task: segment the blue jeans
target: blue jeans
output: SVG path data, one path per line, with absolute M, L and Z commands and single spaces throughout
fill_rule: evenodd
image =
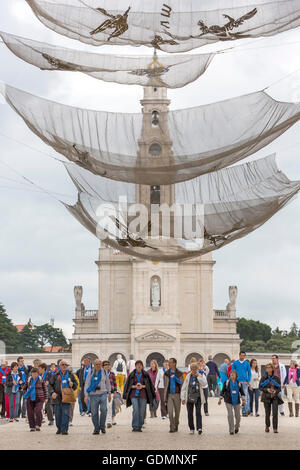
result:
M 253 406 L 255 400 L 255 412 L 257 415 L 259 408 L 259 402 L 260 390 L 258 389 L 252 389 L 254 390 L 249 390 L 250 402 L 250 412 L 253 413 Z
M 84 413 L 83 412 L 83 409 L 80 395 L 79 393 L 78 397 L 78 401 L 80 414 Z
M 68 432 L 69 425 L 70 407 L 70 403 L 60 403 L 58 404 L 54 404 L 54 408 L 55 420 L 57 429 L 61 431 L 62 432 Z
M 242 407 L 242 414 L 247 414 L 250 409 L 250 402 L 249 389 L 249 385 L 244 382 L 242 382 L 243 388 L 245 394 L 246 406 Z
M 105 425 L 107 413 L 107 393 L 99 395 L 99 394 L 90 396 L 90 406 L 92 418 L 92 420 L 94 427 L 94 431 L 98 432 L 105 429 Z M 99 407 L 100 409 L 100 418 L 99 415 Z
M 22 392 L 18 391 L 15 393 L 11 393 L 8 395 L 9 399 L 9 413 L 10 419 L 17 418 L 18 416 L 19 407 L 20 403 L 21 393 Z M 14 397 L 15 399 L 15 408 L 14 405 Z M 15 409 L 15 413 L 14 411 Z
M 146 398 L 131 398 L 132 406 L 133 406 L 132 423 L 132 428 L 135 429 L 140 430 L 144 424 L 144 420 L 147 402 Z
M 27 411 L 26 404 L 27 401 L 24 396 L 24 391 L 20 392 L 20 399 L 18 413 L 18 417 L 26 418 L 26 412 Z

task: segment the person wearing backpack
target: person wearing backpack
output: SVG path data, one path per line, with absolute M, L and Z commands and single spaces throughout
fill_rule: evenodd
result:
M 240 403 L 242 398 L 242 406 L 245 406 L 246 401 L 245 396 L 245 392 L 242 384 L 237 379 L 237 372 L 235 369 L 231 369 L 229 380 L 224 383 L 220 398 L 219 397 L 218 405 L 221 405 L 223 398 L 227 409 L 229 429 L 230 436 L 236 434 L 239 432 L 241 417 Z M 235 416 L 235 425 L 234 422 L 234 414 Z
M 123 359 L 121 354 L 118 354 L 117 357 L 116 361 L 114 362 L 112 370 L 116 377 L 117 387 L 123 394 L 124 388 L 124 384 L 127 374 L 127 370 L 125 361 Z
M 202 434 L 202 426 L 201 405 L 206 401 L 203 390 L 204 387 L 207 386 L 207 382 L 205 376 L 199 372 L 199 368 L 197 363 L 192 363 L 190 366 L 191 372 L 187 374 L 187 375 L 181 389 L 181 398 L 182 404 L 187 406 L 188 423 L 190 430 L 190 434 L 194 434 L 195 429 L 194 422 L 194 407 L 196 411 L 196 424 L 198 435 Z

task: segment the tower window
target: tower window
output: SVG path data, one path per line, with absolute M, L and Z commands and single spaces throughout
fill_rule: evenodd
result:
M 160 203 L 160 186 L 151 186 L 150 191 L 150 202 L 151 206 L 152 204 L 159 205 Z
M 159 125 L 159 112 L 155 110 L 152 113 L 152 127 L 158 127 Z
M 154 143 L 150 146 L 149 151 L 150 155 L 153 156 L 160 156 L 162 152 L 162 148 L 161 148 L 160 144 L 156 143 Z

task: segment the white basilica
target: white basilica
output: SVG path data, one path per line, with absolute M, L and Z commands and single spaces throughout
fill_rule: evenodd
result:
M 189 363 L 191 357 L 207 359 L 211 354 L 218 364 L 226 357 L 237 359 L 241 340 L 236 332 L 236 307 L 237 287 L 229 287 L 229 302 L 225 310 L 213 310 L 213 270 L 214 262 L 210 254 L 182 262 L 157 262 L 145 261 L 101 245 L 99 250 L 98 269 L 98 310 L 86 310 L 82 302 L 83 290 L 82 286 L 76 286 L 74 290 L 76 304 L 74 324 L 75 328 L 72 338 L 72 364 L 79 366 L 83 357 L 107 359 L 113 361 L 119 352 L 127 360 L 132 353 L 134 358 L 143 360 L 147 366 L 153 357 L 160 365 L 163 358 L 176 357 L 179 366 L 184 367 Z M 141 102 L 144 115 L 138 158 L 150 165 L 153 158 L 172 158 L 171 142 L 166 118 L 170 102 L 165 87 L 144 87 L 144 98 Z M 136 184 L 136 202 L 147 204 L 172 204 L 174 200 L 174 186 L 149 186 Z

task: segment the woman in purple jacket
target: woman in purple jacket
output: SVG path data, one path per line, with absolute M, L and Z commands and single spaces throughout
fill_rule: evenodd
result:
M 39 370 L 36 368 L 31 368 L 31 375 L 28 380 L 25 384 L 24 389 L 25 394 L 24 395 L 27 401 L 27 411 L 30 431 L 40 431 L 41 426 L 43 417 L 42 416 L 42 411 L 44 403 L 48 401 L 48 394 L 46 385 L 42 378 L 39 375 Z
M 150 363 L 150 368 L 147 372 L 150 377 L 152 383 L 155 388 L 155 384 L 157 375 L 159 369 L 158 364 L 156 360 L 152 360 Z M 156 399 L 150 404 L 149 405 L 150 410 L 151 418 L 157 417 L 157 410 L 159 406 L 160 396 L 157 388 L 156 390 Z

